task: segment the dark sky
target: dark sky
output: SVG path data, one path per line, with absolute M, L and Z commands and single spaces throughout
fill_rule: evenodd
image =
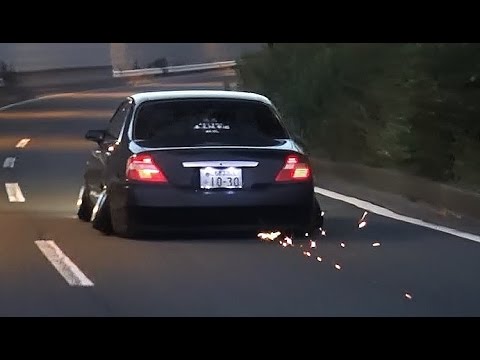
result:
M 263 44 L 257 43 L 125 43 L 116 44 L 103 43 L 0 43 L 0 59 L 15 66 L 16 71 L 28 71 L 54 68 L 105 65 L 112 65 L 117 68 L 130 68 L 136 59 L 140 67 L 158 58 L 166 57 L 170 64 L 182 64 L 229 60 L 233 60 L 243 53 L 262 48 Z

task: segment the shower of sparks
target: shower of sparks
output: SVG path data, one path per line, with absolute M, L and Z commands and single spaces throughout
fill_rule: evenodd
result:
M 282 243 L 283 248 L 284 247 L 287 247 L 287 243 L 283 242 L 285 243 Z
M 315 258 L 317 259 L 317 261 L 321 262 L 322 260 L 322 258 L 320 257 Z
M 287 236 L 286 238 L 285 236 L 285 240 L 288 245 L 293 246 L 293 242 L 291 238 Z
M 321 228 L 321 232 L 322 236 L 326 236 L 326 234 L 325 230 L 322 230 Z
M 363 221 L 359 223 L 358 226 L 360 228 L 362 228 L 366 226 L 367 224 L 367 222 L 365 221 Z
M 407 293 L 405 293 L 405 297 L 410 300 L 412 300 L 412 298 L 413 298 L 411 294 Z
M 379 242 L 376 242 L 372 244 L 373 247 L 377 247 L 381 245 L 380 244 Z
M 325 212 L 323 210 L 321 213 L 322 218 L 325 214 Z
M 308 257 L 312 256 L 311 255 L 311 253 L 307 251 L 305 251 L 302 253 Z
M 276 239 L 281 233 L 277 231 L 278 232 L 262 233 L 262 232 L 257 235 L 260 239 L 265 240 L 272 241 Z
M 310 247 L 312 248 L 316 248 L 316 241 L 311 240 L 310 243 Z
M 308 237 L 309 235 L 309 233 L 305 233 L 305 237 Z
M 338 270 L 341 270 L 341 266 L 339 264 L 335 264 L 335 268 Z
M 341 242 L 343 243 L 340 243 L 341 247 L 344 248 L 345 248 L 346 244 L 345 246 L 345 243 Z

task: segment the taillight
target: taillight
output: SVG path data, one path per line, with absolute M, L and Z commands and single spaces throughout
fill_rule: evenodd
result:
M 300 156 L 292 154 L 292 155 L 287 156 L 285 163 L 283 167 L 278 174 L 276 178 L 276 182 L 295 181 L 302 181 L 309 180 L 311 176 L 311 170 L 309 164 L 303 160 Z
M 164 174 L 158 165 L 154 161 L 151 155 L 147 153 L 133 154 L 127 161 L 126 170 L 126 176 L 128 180 L 135 180 L 145 182 L 167 183 L 168 182 Z

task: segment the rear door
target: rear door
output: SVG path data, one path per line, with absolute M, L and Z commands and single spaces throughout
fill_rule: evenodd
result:
M 164 172 L 170 184 L 176 187 L 195 190 L 200 189 L 259 189 L 274 183 L 276 175 L 284 164 L 286 155 L 285 151 L 273 148 L 287 144 L 290 140 L 276 113 L 269 105 L 256 101 L 221 99 L 183 99 L 172 101 L 152 101 L 140 105 L 134 123 L 133 139 L 142 147 L 159 149 L 153 152 L 154 159 Z
M 131 111 L 132 107 L 131 101 L 127 100 L 121 103 L 110 120 L 106 129 L 106 135 L 104 141 L 100 143 L 96 149 L 92 151 L 88 164 L 86 178 L 90 191 L 90 195 L 94 198 L 98 196 L 102 190 L 106 182 L 107 167 L 109 163 L 109 158 L 111 154 L 111 146 L 117 142 L 126 119 Z

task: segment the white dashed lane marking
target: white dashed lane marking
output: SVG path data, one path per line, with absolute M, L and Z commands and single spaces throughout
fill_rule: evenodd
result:
M 5 183 L 5 187 L 9 201 L 12 202 L 25 202 L 25 198 L 23 195 L 18 183 Z
M 13 168 L 15 163 L 16 158 L 14 157 L 8 157 L 4 160 L 3 167 L 4 168 Z
M 29 138 L 25 138 L 23 139 L 22 139 L 17 143 L 15 147 L 18 148 L 23 148 L 29 143 L 31 139 Z
M 52 240 L 37 240 L 35 243 L 43 254 L 68 283 L 71 286 L 90 287 L 95 285 L 73 262 Z

